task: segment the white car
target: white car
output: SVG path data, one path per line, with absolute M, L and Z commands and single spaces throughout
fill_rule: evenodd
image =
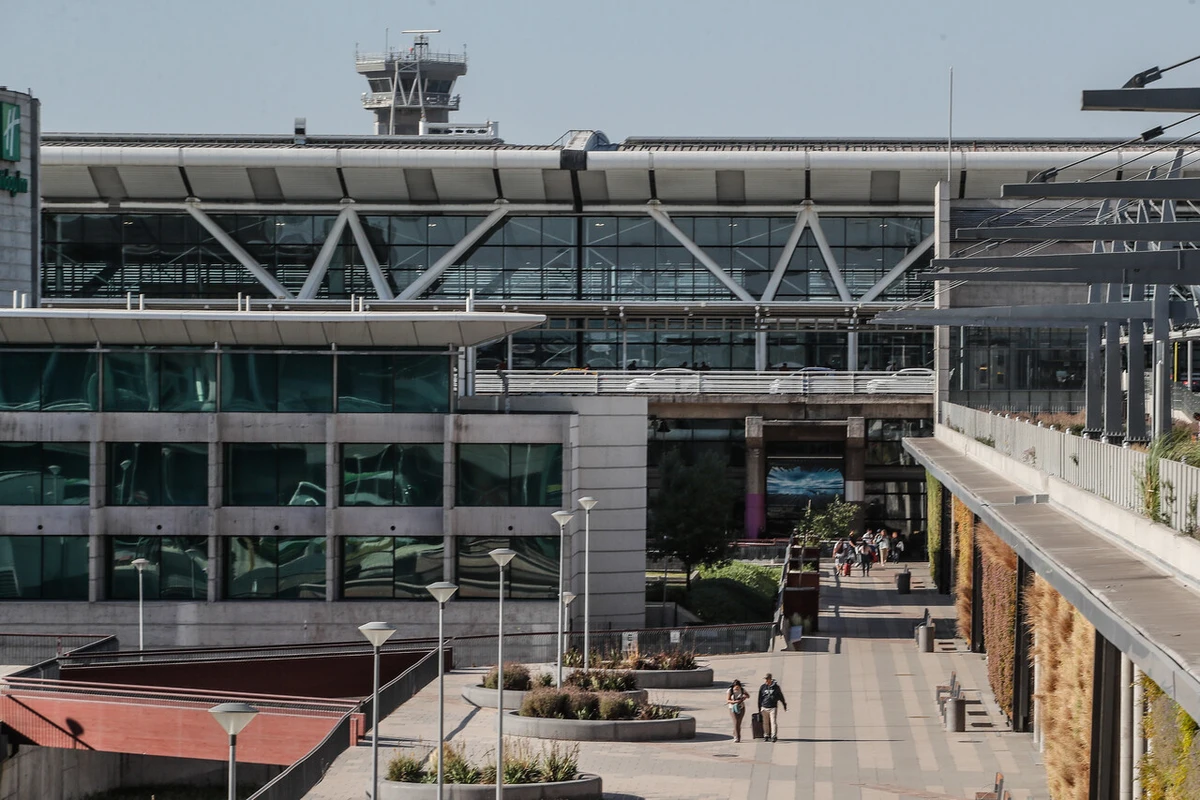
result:
M 634 378 L 626 385 L 625 390 L 633 392 L 659 392 L 666 393 L 689 392 L 699 392 L 701 373 L 685 368 L 669 368 Z
M 932 369 L 922 368 L 906 368 L 887 376 L 872 379 L 867 382 L 867 393 L 926 394 L 931 394 L 934 389 L 935 374 Z
M 844 381 L 839 379 L 837 371 L 827 367 L 806 367 L 775 379 L 769 386 L 769 394 L 786 394 L 833 393 L 846 390 L 838 386 Z

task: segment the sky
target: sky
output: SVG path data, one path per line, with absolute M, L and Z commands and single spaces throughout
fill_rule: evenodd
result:
M 602 129 L 613 142 L 636 136 L 945 138 L 948 126 L 948 72 L 954 67 L 954 138 L 1128 138 L 1176 116 L 1079 111 L 1081 89 L 1119 88 L 1132 74 L 1152 66 L 1164 67 L 1200 54 L 1194 32 L 1200 19 L 1198 0 L 1004 0 L 605 0 L 352 0 L 6 0 L 0 84 L 34 93 L 43 103 L 43 131 L 84 132 L 286 134 L 297 116 L 306 117 L 310 134 L 370 134 L 372 116 L 360 106 L 367 82 L 354 71 L 354 51 L 381 52 L 389 27 L 391 44 L 409 43 L 401 29 L 441 28 L 432 49 L 468 52 L 470 72 L 456 85 L 464 109 L 450 119 L 465 122 L 499 120 L 501 137 L 514 144 L 549 144 L 571 129 Z M 1200 61 L 1168 73 L 1156 86 L 1200 86 Z

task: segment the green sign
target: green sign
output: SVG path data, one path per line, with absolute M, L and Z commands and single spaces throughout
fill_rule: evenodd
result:
M 0 160 L 16 162 L 21 161 L 21 116 L 19 104 L 0 103 Z
M 29 183 L 27 178 L 22 177 L 20 170 L 11 171 L 7 169 L 0 169 L 0 192 L 7 192 L 14 197 L 19 193 L 29 193 Z

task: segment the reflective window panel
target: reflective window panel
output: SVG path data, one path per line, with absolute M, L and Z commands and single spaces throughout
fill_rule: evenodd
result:
M 325 571 L 326 537 L 231 537 L 225 540 L 227 574 L 226 595 L 227 599 L 324 599 L 326 590 Z
M 0 442 L 0 505 L 87 505 L 90 494 L 89 455 L 90 445 L 86 443 L 28 443 Z
M 347 444 L 342 446 L 342 506 L 441 506 L 443 502 L 443 446 L 439 444 Z
M 208 542 L 206 536 L 148 536 L 144 537 L 108 537 L 108 598 L 116 600 L 137 600 L 139 574 L 132 562 L 142 557 L 150 562 L 141 573 L 142 588 L 145 600 L 206 600 L 208 577 Z
M 562 446 L 558 444 L 464 444 L 458 446 L 458 504 L 466 506 L 557 506 L 561 504 L 562 482 Z
M 0 536 L 0 599 L 88 600 L 88 537 L 84 536 Z
M 506 599 L 555 599 L 558 590 L 559 536 L 540 537 L 460 537 L 456 539 L 457 551 L 456 572 L 459 589 L 458 596 L 464 599 L 496 599 L 498 595 L 499 568 L 489 555 L 491 550 L 506 547 L 515 550 L 517 554 L 510 563 L 505 575 Z
M 203 506 L 208 504 L 208 444 L 202 443 L 118 442 L 108 444 L 108 505 L 186 506 Z
M 425 587 L 442 579 L 443 573 L 444 545 L 442 537 L 343 537 L 341 541 L 343 550 L 342 590 L 345 599 L 366 598 L 388 598 L 426 600 L 432 599 Z
M 277 506 L 294 505 L 325 506 L 325 444 L 270 444 L 230 443 L 225 445 L 225 506 Z

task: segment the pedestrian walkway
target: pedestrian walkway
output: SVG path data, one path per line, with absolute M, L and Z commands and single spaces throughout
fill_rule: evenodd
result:
M 1014 800 L 1047 799 L 1044 769 L 1030 736 L 1010 732 L 987 687 L 985 657 L 967 652 L 961 641 L 938 640 L 935 654 L 917 653 L 912 626 L 928 606 L 936 618 L 948 620 L 954 612 L 947 598 L 932 592 L 925 567 L 914 564 L 912 595 L 898 595 L 893 587 L 899 564 L 873 568 L 870 577 L 837 578 L 825 570 L 822 586 L 821 632 L 803 640 L 804 650 L 703 658 L 714 667 L 716 686 L 707 690 L 651 692 L 651 699 L 678 704 L 698 721 L 698 736 L 691 741 L 643 743 L 580 743 L 580 769 L 604 776 L 605 797 L 614 800 L 736 799 L 742 800 L 973 800 L 976 792 L 991 788 L 995 772 L 1003 772 Z M 766 672 L 772 672 L 786 693 L 790 711 L 781 712 L 778 744 L 750 740 L 747 716 L 743 743 L 735 743 L 723 698 L 730 679 L 740 678 L 753 695 Z M 381 763 L 402 749 L 428 751 L 436 740 L 437 686 L 433 683 L 381 723 Z M 495 711 L 472 707 L 460 698 L 462 686 L 480 681 L 482 671 L 454 672 L 446 678 L 446 731 L 480 758 L 494 749 Z M 370 746 L 364 743 L 339 757 L 323 781 L 307 797 L 311 800 L 335 800 L 363 796 L 370 779 Z M 935 686 L 946 683 L 955 670 L 969 697 L 966 734 L 945 733 L 934 699 Z

